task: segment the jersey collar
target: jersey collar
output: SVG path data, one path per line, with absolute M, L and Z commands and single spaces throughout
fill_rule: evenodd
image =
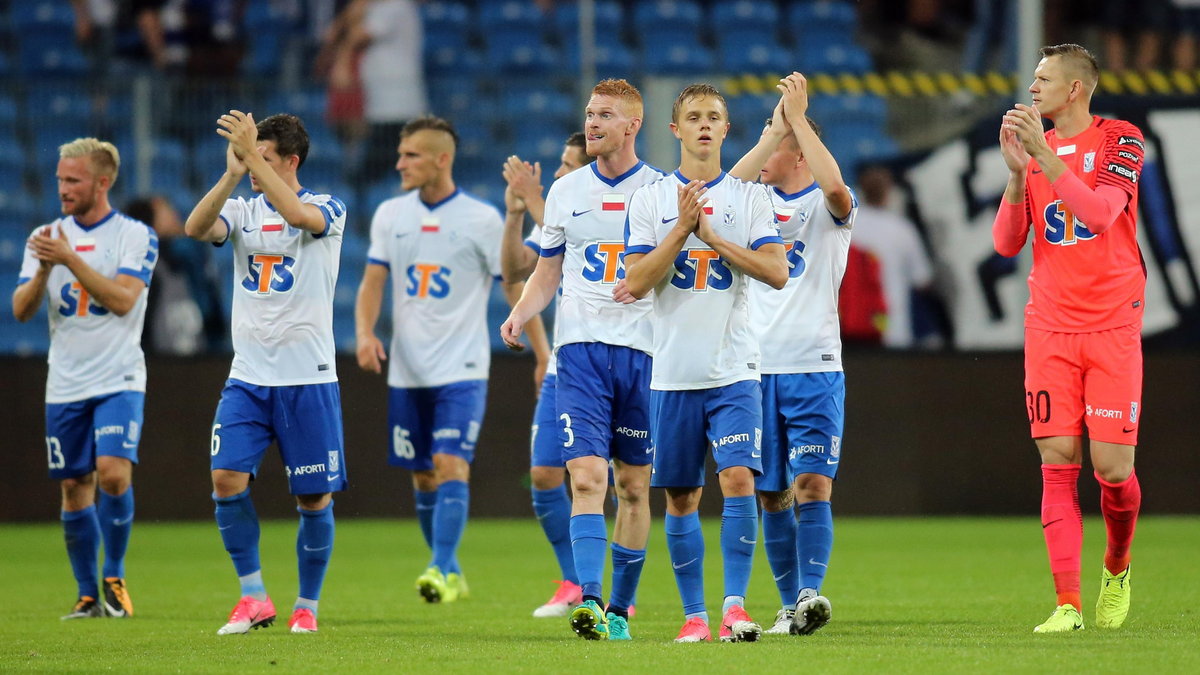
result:
M 705 189 L 710 189 L 722 181 L 727 176 L 726 172 L 722 171 L 715 179 L 705 184 Z M 691 182 L 677 169 L 674 173 L 675 177 L 681 182 L 685 184 Z
M 99 227 L 109 221 L 112 217 L 116 215 L 117 211 L 114 209 L 107 212 L 109 213 L 92 225 L 85 225 L 81 223 L 72 215 L 71 219 L 77 227 L 85 231 L 90 231 Z
M 634 174 L 644 166 L 644 161 L 639 160 L 634 166 L 622 174 L 612 179 L 606 177 L 600 173 L 597 162 L 593 161 L 590 166 L 595 176 L 602 182 L 611 187 L 615 187 L 627 178 Z
M 789 194 L 784 192 L 777 187 L 772 188 L 776 194 L 786 201 L 791 201 L 807 194 L 818 188 L 818 185 L 815 181 L 807 187 L 795 193 Z
M 448 202 L 461 193 L 461 188 L 456 187 L 452 193 L 443 199 L 431 204 L 426 202 L 418 197 L 422 204 L 430 211 L 432 211 Z

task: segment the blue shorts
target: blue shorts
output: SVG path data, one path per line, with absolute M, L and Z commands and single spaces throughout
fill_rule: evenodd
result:
M 211 438 L 211 468 L 255 474 L 271 441 L 278 443 L 291 495 L 321 494 L 345 490 L 347 483 L 344 459 L 343 432 L 339 387 L 337 382 L 289 386 L 266 386 L 254 385 L 235 379 L 228 379 L 216 411 Z
M 389 388 L 388 424 L 390 432 L 388 464 L 414 471 L 430 471 L 434 469 L 433 454 L 446 454 L 459 457 L 471 464 L 485 411 L 487 391 L 487 380 L 468 380 L 435 387 L 413 388 Z
M 632 465 L 647 465 L 652 462 L 653 453 L 648 416 L 649 383 L 652 361 L 645 352 L 627 347 L 592 342 L 567 344 L 557 348 L 557 376 L 555 405 L 562 441 L 561 449 L 564 463 L 574 458 L 595 456 Z
M 562 454 L 562 435 L 558 427 L 558 421 L 555 410 L 556 374 L 547 374 L 543 380 L 539 397 L 535 409 L 533 422 L 531 426 L 531 457 L 530 466 L 563 468 L 565 465 Z
M 711 389 L 672 391 L 651 391 L 651 426 L 654 443 L 654 468 L 651 487 L 699 487 L 705 484 L 704 470 L 707 451 L 711 446 L 718 473 L 729 467 L 742 466 L 750 468 L 755 475 L 762 474 L 761 443 L 762 398 L 759 381 L 747 380 Z
M 789 488 L 795 476 L 805 473 L 836 477 L 840 459 L 840 448 L 844 427 L 844 407 L 845 381 L 843 372 L 821 372 L 813 373 L 763 375 L 763 474 L 756 480 L 756 489 L 764 491 L 783 491 Z
M 111 456 L 124 458 L 136 464 L 138 460 L 137 451 L 143 420 L 144 392 L 122 391 L 79 401 L 46 404 L 46 439 L 49 474 L 52 479 L 60 480 L 85 476 L 96 469 L 96 456 Z

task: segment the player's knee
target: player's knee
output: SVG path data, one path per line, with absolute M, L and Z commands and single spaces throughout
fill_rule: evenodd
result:
M 698 509 L 702 493 L 702 488 L 667 488 L 667 514 L 675 516 L 682 516 L 690 514 Z
M 434 469 L 438 484 L 448 481 L 469 481 L 470 466 L 463 458 L 443 453 L 436 453 L 434 457 Z
M 615 475 L 615 487 L 619 496 L 624 500 L 631 503 L 639 503 L 645 500 L 649 489 L 649 474 L 648 467 L 625 467 Z
M 547 467 L 535 466 L 531 468 L 530 474 L 532 488 L 538 490 L 547 490 L 554 489 L 563 484 L 565 477 L 565 470 L 557 467 Z
M 1108 483 L 1119 483 L 1123 482 L 1129 478 L 1133 471 L 1133 463 L 1131 461 L 1105 465 L 1095 464 L 1095 473 L 1104 481 Z
M 233 471 L 217 469 L 212 472 L 213 491 L 218 498 L 232 497 L 239 494 L 247 489 L 249 481 L 249 474 Z
M 91 506 L 94 502 L 95 481 L 94 474 L 88 474 L 84 476 L 64 479 L 60 483 L 63 509 L 69 511 L 78 511 Z
M 582 496 L 588 496 L 603 495 L 607 490 L 607 472 L 583 471 L 571 472 L 571 483 L 573 492 L 577 495 Z
M 719 475 L 720 482 L 723 493 L 725 497 L 744 496 L 752 496 L 754 492 L 754 474 L 748 467 L 740 466 L 733 466 L 721 471 Z
M 830 501 L 832 489 L 832 478 L 819 474 L 802 474 L 795 479 L 795 491 L 796 501 L 803 503 L 818 501 Z
M 775 513 L 791 508 L 794 503 L 791 491 L 758 491 L 759 501 L 764 511 Z
M 438 486 L 437 474 L 432 470 L 412 471 L 412 480 L 415 491 L 426 492 L 435 491 Z
M 332 493 L 323 493 L 321 494 L 315 494 L 297 495 L 296 498 L 297 503 L 300 508 L 307 511 L 318 511 L 324 509 L 332 502 Z

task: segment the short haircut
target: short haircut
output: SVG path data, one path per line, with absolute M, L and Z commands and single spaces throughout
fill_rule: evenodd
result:
M 679 115 L 686 104 L 694 99 L 712 97 L 720 101 L 722 106 L 726 113 L 728 119 L 728 108 L 725 100 L 721 93 L 713 86 L 707 83 L 698 83 L 686 86 L 679 95 L 673 105 L 672 110 L 672 121 L 677 123 L 679 120 Z
M 639 90 L 625 79 L 610 79 L 601 80 L 592 90 L 592 96 L 607 96 L 615 98 L 623 102 L 627 107 L 627 111 L 635 118 L 642 119 L 644 112 L 643 98 Z
M 582 132 L 574 132 L 568 136 L 564 143 L 565 146 L 576 148 L 582 150 L 586 148 L 586 135 Z
M 259 140 L 274 142 L 276 151 L 281 157 L 297 156 L 299 160 L 297 168 L 305 162 L 309 149 L 309 136 L 300 118 L 292 114 L 282 113 L 270 116 L 258 122 L 256 126 Z
M 430 115 L 426 115 L 414 119 L 405 124 L 400 134 L 401 140 L 423 130 L 443 132 L 449 135 L 453 143 L 453 148 L 456 150 L 459 144 L 459 137 L 453 126 L 448 120 L 438 117 Z
M 120 161 L 119 151 L 112 143 L 92 137 L 82 137 L 61 145 L 59 149 L 60 158 L 70 158 L 89 157 L 96 174 L 110 177 L 110 184 L 115 182 L 119 173 Z
M 1099 67 L 1095 56 L 1085 47 L 1072 43 L 1062 44 L 1042 47 L 1039 52 L 1044 59 L 1053 56 L 1059 56 L 1070 72 L 1079 77 L 1087 88 L 1089 97 L 1096 87 L 1099 77 Z

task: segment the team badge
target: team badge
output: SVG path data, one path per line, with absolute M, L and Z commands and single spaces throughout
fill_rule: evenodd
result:
M 1083 160 L 1083 172 L 1088 173 L 1093 172 L 1095 167 L 1095 157 L 1096 153 L 1093 151 L 1084 154 Z
M 339 469 L 339 453 L 336 451 L 328 451 L 328 472 L 337 472 Z
M 727 227 L 733 228 L 735 224 L 735 212 L 732 205 L 727 205 L 724 210 L 723 217 L 723 224 Z
M 1138 416 L 1138 402 L 1134 401 L 1135 402 L 1131 402 L 1130 414 L 1129 418 L 1131 423 L 1136 424 Z
M 830 454 L 833 459 L 840 459 L 840 444 L 841 440 L 840 436 L 831 436 Z

